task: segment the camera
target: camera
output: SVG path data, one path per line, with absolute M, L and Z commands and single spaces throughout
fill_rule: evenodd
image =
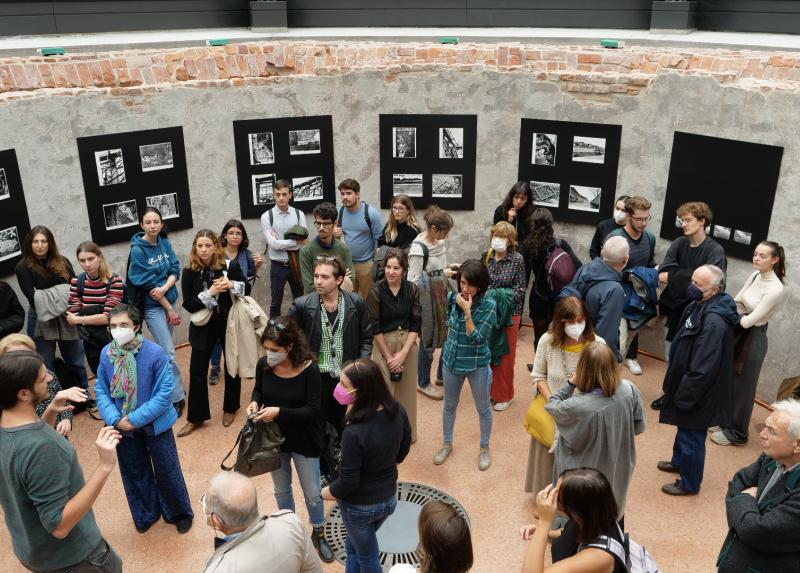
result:
M 402 372 L 390 372 L 390 380 L 393 382 L 400 382 L 402 378 Z

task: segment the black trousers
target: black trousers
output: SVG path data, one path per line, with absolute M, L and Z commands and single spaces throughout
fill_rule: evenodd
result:
M 190 379 L 187 420 L 192 423 L 201 423 L 211 418 L 208 396 L 208 384 L 207 380 L 209 365 L 214 346 L 219 340 L 225 349 L 225 334 L 226 318 L 221 316 L 214 316 L 205 326 L 208 330 L 208 336 L 204 346 L 208 350 L 192 347 L 190 362 Z M 227 364 L 224 370 L 224 378 L 225 382 L 223 408 L 224 412 L 233 413 L 240 409 L 241 378 L 228 375 Z
M 344 427 L 344 418 L 346 411 L 346 407 L 338 403 L 333 396 L 334 389 L 339 382 L 339 378 L 330 376 L 328 373 L 321 373 L 321 413 L 323 420 L 323 426 L 326 421 L 331 423 L 340 435 Z

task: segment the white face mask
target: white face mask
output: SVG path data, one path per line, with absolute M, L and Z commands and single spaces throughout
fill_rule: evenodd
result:
M 614 221 L 618 224 L 622 224 L 626 222 L 627 214 L 626 212 L 618 209 L 614 209 L 613 216 Z
M 578 323 L 565 324 L 565 333 L 571 338 L 578 341 L 585 328 L 585 322 L 580 322 Z
M 121 346 L 127 344 L 134 338 L 135 334 L 134 329 L 125 327 L 123 328 L 117 328 L 111 329 L 111 334 L 114 340 L 117 344 Z
M 281 363 L 287 358 L 288 354 L 287 352 L 279 352 L 267 350 L 266 355 L 266 359 L 268 364 L 271 368 Z
M 504 252 L 507 250 L 508 240 L 503 238 L 497 237 L 493 237 L 491 241 L 491 246 L 494 251 L 499 252 Z

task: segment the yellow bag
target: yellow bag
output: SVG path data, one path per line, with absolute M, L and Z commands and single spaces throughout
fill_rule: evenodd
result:
M 548 401 L 540 392 L 531 403 L 527 411 L 525 418 L 524 426 L 529 434 L 540 443 L 548 448 L 552 447 L 555 431 L 555 419 L 544 409 Z

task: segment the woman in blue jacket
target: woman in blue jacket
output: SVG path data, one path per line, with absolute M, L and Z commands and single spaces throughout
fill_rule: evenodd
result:
M 179 292 L 175 286 L 180 276 L 180 266 L 178 258 L 166 236 L 166 232 L 160 211 L 153 207 L 146 207 L 140 223 L 143 230 L 134 236 L 131 241 L 131 250 L 127 274 L 128 292 L 133 305 L 143 313 L 145 321 L 156 343 L 161 346 L 173 362 L 174 387 L 171 399 L 180 418 L 185 402 L 185 392 L 180 370 L 175 359 L 175 348 L 172 336 L 173 328 L 180 324 L 181 319 L 174 307 Z
M 178 417 L 171 401 L 174 380 L 169 357 L 160 346 L 144 338 L 141 332 L 142 318 L 138 309 L 121 303 L 109 312 L 109 327 L 114 340 L 102 350 L 95 388 L 99 410 L 104 421 L 121 432 L 123 437 L 117 448 L 117 452 L 121 476 L 134 523 L 138 532 L 143 533 L 163 515 L 166 522 L 175 524 L 179 533 L 185 533 L 191 528 L 193 515 L 186 485 L 181 469 L 172 428 Z

